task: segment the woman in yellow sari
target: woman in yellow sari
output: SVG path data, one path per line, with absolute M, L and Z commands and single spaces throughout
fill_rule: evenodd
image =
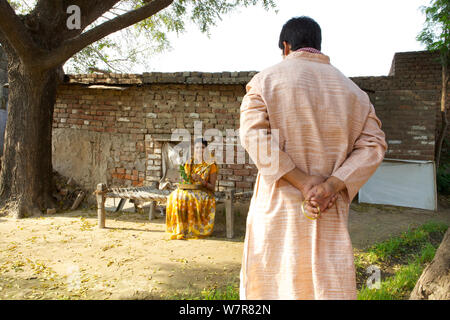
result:
M 204 150 L 207 146 L 207 142 L 201 138 L 195 140 L 194 147 L 194 158 L 189 159 L 184 166 L 185 173 L 191 176 L 192 184 L 201 185 L 201 189 L 193 190 L 183 190 L 179 188 L 172 192 L 168 198 L 166 209 L 166 232 L 170 234 L 170 239 L 196 239 L 208 236 L 212 233 L 214 224 L 216 205 L 214 194 L 218 171 L 217 164 L 213 161 L 208 163 L 204 161 L 203 156 Z

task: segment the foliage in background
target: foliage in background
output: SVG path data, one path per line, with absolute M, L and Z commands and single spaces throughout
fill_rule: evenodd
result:
M 106 72 L 131 73 L 139 67 L 145 67 L 147 71 L 151 69 L 151 56 L 171 49 L 171 44 L 169 40 L 169 34 L 179 35 L 184 32 L 188 23 L 192 23 L 198 27 L 200 31 L 209 36 L 212 27 L 216 26 L 217 22 L 221 20 L 223 15 L 229 14 L 240 8 L 260 5 L 267 10 L 276 9 L 275 0 L 175 0 L 170 6 L 145 20 L 104 38 L 80 51 L 67 62 L 64 68 L 66 73 L 87 73 L 102 70 Z M 144 6 L 149 0 L 121 0 L 113 9 L 89 26 L 87 30 L 126 12 Z M 8 0 L 17 13 L 24 14 L 30 13 L 36 4 L 36 0 Z
M 417 40 L 424 44 L 429 51 L 438 51 L 440 54 L 440 62 L 442 66 L 442 82 L 441 105 L 441 127 L 436 139 L 436 148 L 435 153 L 436 167 L 439 168 L 442 148 L 448 125 L 446 105 L 447 97 L 447 88 L 449 79 L 448 66 L 450 62 L 450 56 L 449 52 L 450 48 L 450 0 L 431 0 L 429 6 L 422 6 L 421 8 L 426 18 L 424 26 L 422 30 L 417 37 Z
M 448 164 L 442 164 L 437 170 L 437 185 L 438 193 L 448 195 L 450 195 L 450 165 Z
M 427 49 L 432 51 L 436 50 L 441 52 L 441 58 L 447 57 L 448 59 L 450 39 L 450 0 L 431 0 L 429 6 L 421 6 L 422 11 L 426 17 L 424 27 L 417 37 L 418 41 L 426 45 Z M 448 63 L 448 60 L 442 61 L 444 63 Z
M 32 11 L 33 8 L 35 7 L 37 0 L 8 0 L 8 1 L 13 9 L 18 13 L 16 14 L 22 14 L 20 15 L 26 14 Z
M 444 139 L 444 143 L 441 156 L 441 163 L 439 168 L 437 169 L 436 176 L 437 189 L 439 194 L 450 195 L 450 144 L 448 139 Z

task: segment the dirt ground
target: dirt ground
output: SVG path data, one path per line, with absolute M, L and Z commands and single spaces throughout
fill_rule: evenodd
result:
M 235 207 L 236 238 L 231 240 L 225 238 L 225 210 L 220 204 L 217 208 L 216 223 L 213 236 L 200 240 L 169 241 L 164 231 L 166 221 L 161 217 L 150 222 L 145 214 L 125 212 L 121 213 L 107 212 L 106 229 L 97 229 L 96 210 L 82 210 L 19 220 L 0 215 L 0 299 L 151 299 L 172 298 L 234 283 L 238 283 L 248 203 L 238 203 Z M 431 220 L 444 222 L 450 225 L 450 205 L 443 199 L 438 212 L 381 205 L 352 204 L 349 221 L 349 230 L 355 249 L 361 249 Z

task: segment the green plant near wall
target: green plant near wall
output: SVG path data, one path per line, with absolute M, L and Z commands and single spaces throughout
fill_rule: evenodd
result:
M 445 163 L 447 164 L 441 164 L 437 171 L 437 188 L 439 193 L 449 195 L 450 193 L 450 163 Z
M 441 163 L 439 168 L 437 169 L 436 174 L 437 189 L 440 194 L 450 195 L 450 142 L 447 138 L 444 139 L 443 148 L 441 156 Z

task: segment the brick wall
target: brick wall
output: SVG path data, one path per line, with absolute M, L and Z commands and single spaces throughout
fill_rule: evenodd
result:
M 92 132 L 108 137 L 110 158 L 105 165 L 105 181 L 93 181 L 90 186 L 106 181 L 110 186 L 128 186 L 149 185 L 158 181 L 161 176 L 161 149 L 164 142 L 169 141 L 173 128 L 183 128 L 194 134 L 195 121 L 201 121 L 203 131 L 214 128 L 225 134 L 226 129 L 236 131 L 239 127 L 239 109 L 245 90 L 245 85 L 256 72 L 231 72 L 217 73 L 179 72 L 175 73 L 145 73 L 141 75 L 119 74 L 72 75 L 67 77 L 66 83 L 60 86 L 54 116 L 54 130 L 60 132 L 67 130 Z M 351 79 L 368 93 L 382 122 L 389 146 L 387 157 L 401 159 L 433 160 L 435 135 L 440 96 L 440 66 L 433 60 L 436 56 L 426 52 L 396 53 L 389 77 L 360 77 Z M 245 153 L 245 163 L 238 162 L 237 158 L 241 147 L 236 140 L 227 143 L 233 145 L 235 164 L 220 164 L 219 190 L 234 188 L 238 191 L 251 190 L 255 182 L 257 170 Z M 90 156 L 95 158 L 95 152 Z
M 209 74 L 191 73 L 128 75 L 113 75 L 107 78 L 100 75 L 71 77 L 68 83 L 60 86 L 54 115 L 54 130 L 78 130 L 95 132 L 110 136 L 113 141 L 109 151 L 112 157 L 107 166 L 108 178 L 106 182 L 112 186 L 130 186 L 149 185 L 161 179 L 161 151 L 163 143 L 170 140 L 174 128 L 185 129 L 191 134 L 195 134 L 194 125 L 201 122 L 202 133 L 209 129 L 217 129 L 225 136 L 227 129 L 235 131 L 239 126 L 239 109 L 244 93 L 244 86 L 255 73 L 225 73 Z M 218 186 L 220 190 L 235 188 L 239 190 L 250 190 L 253 186 L 257 171 L 254 165 L 249 164 L 248 155 L 246 164 L 237 164 L 238 150 L 237 140 L 234 140 L 234 164 L 221 164 Z M 109 83 L 109 89 L 88 86 Z M 129 137 L 124 141 L 123 136 Z
M 426 51 L 395 53 L 389 75 L 384 77 L 356 77 L 351 79 L 362 88 L 370 92 L 369 95 L 382 122 L 390 148 L 386 156 L 392 158 L 401 159 L 434 160 L 434 141 L 440 129 L 440 120 L 441 81 L 442 73 L 438 53 Z M 447 111 L 450 106 L 450 93 L 447 88 L 448 95 L 447 100 Z M 450 142 L 450 131 L 447 131 L 447 138 Z

